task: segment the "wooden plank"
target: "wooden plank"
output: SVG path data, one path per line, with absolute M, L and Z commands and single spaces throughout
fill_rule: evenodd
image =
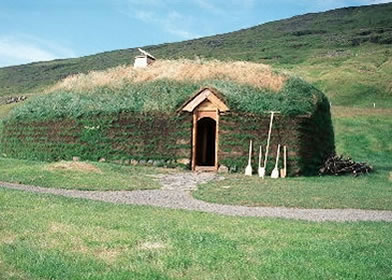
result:
M 229 108 L 217 97 L 213 94 L 211 94 L 206 98 L 215 105 L 219 111 L 224 112 L 229 111 Z
M 211 111 L 215 112 L 216 108 L 215 104 L 214 104 L 207 99 L 205 101 L 200 104 L 197 108 L 198 113 L 199 112 L 204 111 Z
M 198 95 L 183 108 L 183 111 L 192 112 L 193 112 L 195 108 L 203 102 L 207 97 L 209 93 L 209 91 L 205 90 Z
M 195 113 L 193 115 L 193 119 L 192 136 L 192 170 L 195 171 L 196 165 L 196 135 L 197 121 L 197 117 Z
M 196 111 L 195 113 L 197 117 L 196 121 L 201 120 L 199 119 L 205 118 L 207 117 L 212 119 L 216 121 L 216 110 L 212 111 Z
M 219 111 L 224 112 L 229 111 L 229 109 L 224 102 L 223 102 L 212 92 L 208 89 L 205 89 L 192 99 L 189 103 L 185 105 L 182 111 L 192 112 L 199 106 L 204 102 L 207 100 L 209 101 L 216 106 L 219 110 Z
M 219 111 L 220 110 L 216 109 L 216 131 L 215 148 L 215 169 L 217 172 L 218 168 L 219 161 L 218 159 L 219 141 Z

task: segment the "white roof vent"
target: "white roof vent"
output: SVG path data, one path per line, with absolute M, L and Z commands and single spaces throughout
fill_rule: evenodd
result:
M 135 57 L 134 68 L 144 68 L 148 66 L 153 63 L 156 59 L 154 56 L 143 50 L 139 48 L 138 49 L 140 52 L 142 54 Z

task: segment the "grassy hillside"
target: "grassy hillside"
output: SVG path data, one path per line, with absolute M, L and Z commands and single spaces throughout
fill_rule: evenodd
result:
M 344 105 L 370 106 L 373 102 L 382 107 L 392 107 L 392 83 L 390 78 L 392 71 L 392 4 L 378 5 L 340 9 L 322 13 L 299 16 L 284 20 L 277 21 L 230 33 L 176 43 L 144 47 L 159 58 L 193 58 L 197 56 L 227 60 L 242 60 L 266 63 L 298 73 L 306 79 L 321 88 L 329 97 L 333 104 Z M 100 70 L 124 64 L 131 64 L 136 53 L 136 49 L 127 49 L 98 54 L 81 58 L 58 60 L 4 68 L 0 68 L 0 96 L 24 93 L 40 93 L 44 88 L 69 75 L 92 70 Z

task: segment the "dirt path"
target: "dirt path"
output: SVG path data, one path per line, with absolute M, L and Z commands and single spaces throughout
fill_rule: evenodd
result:
M 168 175 L 158 175 L 155 179 L 160 181 L 163 187 L 159 190 L 131 191 L 85 191 L 44 188 L 40 187 L 7 183 L 0 182 L 0 187 L 11 189 L 40 193 L 51 194 L 75 198 L 81 198 L 115 203 L 139 205 L 147 205 L 175 209 L 180 209 L 213 213 L 230 216 L 274 217 L 292 219 L 312 221 L 337 221 L 341 222 L 350 221 L 383 221 L 392 222 L 392 211 L 363 210 L 357 209 L 303 209 L 279 207 L 252 207 L 214 204 L 194 199 L 191 194 L 192 190 L 196 189 L 198 184 L 204 183 L 213 180 L 219 180 L 223 178 L 213 173 L 194 173 L 188 172 Z

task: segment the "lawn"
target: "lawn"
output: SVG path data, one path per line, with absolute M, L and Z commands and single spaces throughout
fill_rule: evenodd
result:
M 229 217 L 203 213 L 147 207 L 120 205 L 20 192 L 0 188 L 0 279 L 390 279 L 392 275 L 392 223 L 318 223 L 288 220 Z
M 216 203 L 255 206 L 279 206 L 309 208 L 350 208 L 373 209 L 385 209 L 392 210 L 392 141 L 392 110 L 388 109 L 369 110 L 361 109 L 352 109 L 345 107 L 338 107 L 333 110 L 333 119 L 336 138 L 337 152 L 350 156 L 355 160 L 368 162 L 375 167 L 375 172 L 370 175 L 356 178 L 350 176 L 336 177 L 332 176 L 322 177 L 303 177 L 274 180 L 269 178 L 263 181 L 256 176 L 248 177 L 239 174 L 227 176 L 226 180 L 204 184 L 193 194 L 196 198 Z
M 13 104 L 0 104 L 0 120 L 4 119 L 12 109 L 18 105 L 20 104 L 15 103 Z
M 158 174 L 164 174 L 174 172 L 174 169 L 167 169 L 151 167 L 135 166 L 125 166 L 107 163 L 85 162 L 58 162 L 54 163 L 38 162 L 5 158 L 0 158 L 0 181 L 33 185 L 44 187 L 86 190 L 133 190 L 156 189 L 160 187 L 159 183 L 153 179 Z

